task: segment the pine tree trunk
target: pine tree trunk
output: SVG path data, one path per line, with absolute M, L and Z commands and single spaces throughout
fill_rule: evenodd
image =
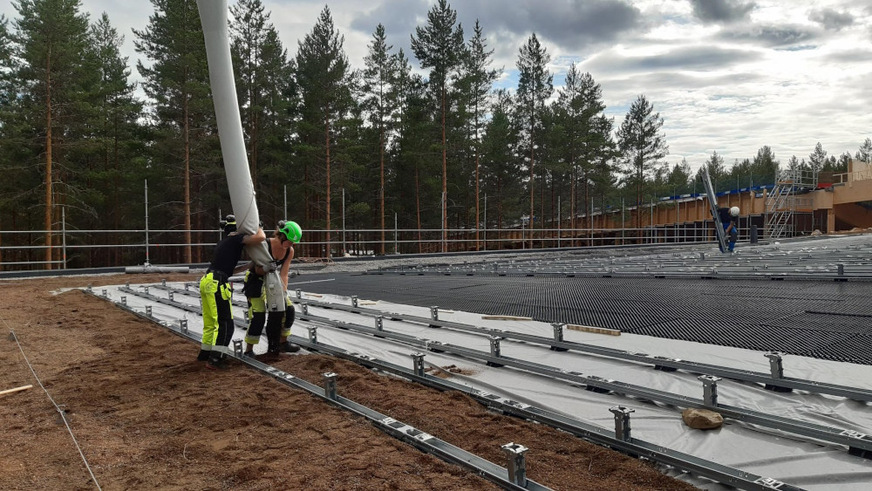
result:
M 326 258 L 332 258 L 331 249 L 331 179 L 330 141 L 330 131 L 329 108 L 325 115 L 325 133 L 326 155 Z
M 533 227 L 534 205 L 534 190 L 535 186 L 534 173 L 535 157 L 534 138 L 534 101 L 531 105 L 530 132 L 530 202 L 529 229 L 530 238 L 529 242 L 531 250 L 533 247 Z
M 385 145 L 384 138 L 384 129 L 383 126 L 380 130 L 380 191 L 379 195 L 380 203 L 380 216 L 381 230 L 380 251 L 381 255 L 385 255 L 385 180 L 384 149 Z
M 442 170 L 442 251 L 445 252 L 447 237 L 447 151 L 446 128 L 446 95 L 445 82 L 443 79 L 441 92 L 442 116 L 442 151 L 443 155 Z
M 572 229 L 571 238 L 572 238 L 571 245 L 576 246 L 575 237 L 576 239 L 577 217 L 578 173 L 578 169 L 577 165 L 572 165 L 572 173 L 570 213 L 571 214 L 570 225 Z
M 53 183 L 52 176 L 52 116 L 51 112 L 52 108 L 51 89 L 51 45 L 48 49 L 46 65 L 46 165 L 45 181 L 46 185 L 45 200 L 44 225 L 46 230 L 45 241 L 46 249 L 45 262 L 46 260 L 45 269 L 49 270 L 52 269 L 52 214 Z
M 184 177 L 183 181 L 184 189 L 184 222 L 185 230 L 184 234 L 185 240 L 185 263 L 192 263 L 191 213 L 190 178 L 190 132 L 189 109 L 189 97 L 185 93 L 184 98 L 183 116 L 184 118 L 183 130 L 184 134 Z

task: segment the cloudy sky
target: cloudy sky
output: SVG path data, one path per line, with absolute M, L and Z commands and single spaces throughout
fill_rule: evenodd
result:
M 513 89 L 517 82 L 516 64 L 520 47 L 534 32 L 550 54 L 555 85 L 558 89 L 570 64 L 575 63 L 582 72 L 589 72 L 602 87 L 606 111 L 619 126 L 633 100 L 643 93 L 665 121 L 663 129 L 670 151 L 667 160 L 674 164 L 685 158 L 696 169 L 716 151 L 731 166 L 736 159 L 753 158 L 761 146 L 768 145 L 783 164 L 793 155 L 807 159 L 819 141 L 828 155 L 854 154 L 866 138 L 872 138 L 872 2 L 855 0 L 455 0 L 450 2 L 468 37 L 477 19 L 493 51 L 493 67 L 504 69 L 499 86 Z M 394 49 L 403 49 L 418 67 L 410 48 L 410 37 L 416 26 L 425 26 L 427 13 L 436 0 L 320 0 L 262 0 L 291 56 L 295 55 L 299 40 L 311 31 L 321 10 L 328 4 L 353 67 L 360 69 L 375 27 L 382 22 Z M 105 11 L 116 28 L 125 36 L 124 52 L 133 64 L 140 57 L 133 49 L 131 28 L 144 29 L 153 8 L 149 1 L 80 0 L 92 20 Z M 13 19 L 18 15 L 9 2 L 2 2 L 0 12 Z

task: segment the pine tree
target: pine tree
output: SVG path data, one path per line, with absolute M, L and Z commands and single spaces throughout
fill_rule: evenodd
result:
M 438 203 L 439 183 L 429 177 L 438 174 L 437 150 L 433 144 L 438 138 L 432 105 L 427 93 L 427 85 L 419 75 L 411 73 L 411 67 L 400 50 L 397 60 L 400 114 L 396 140 L 392 148 L 392 159 L 395 164 L 395 172 L 390 195 L 395 198 L 395 212 L 399 212 L 399 216 L 414 216 L 414 221 L 408 220 L 401 224 L 406 228 L 417 229 L 417 253 L 425 252 L 422 231 L 425 227 L 422 201 Z M 435 229 L 437 221 L 430 219 L 427 225 L 432 224 Z M 433 217 L 435 213 L 426 216 Z
M 448 174 L 447 157 L 448 148 L 447 141 L 448 129 L 446 119 L 450 105 L 448 92 L 450 76 L 459 65 L 459 58 L 463 48 L 463 33 L 462 26 L 456 23 L 457 14 L 445 0 L 439 0 L 428 12 L 428 24 L 424 27 L 416 27 L 416 33 L 411 38 L 412 50 L 423 68 L 431 68 L 429 84 L 434 91 L 440 106 L 442 138 L 442 195 L 441 199 L 442 217 L 442 251 L 446 248 L 448 190 L 447 185 Z
M 814 177 L 815 182 L 819 173 L 823 168 L 826 163 L 827 157 L 827 152 L 823 149 L 822 145 L 819 141 L 815 147 L 814 151 L 809 156 L 809 165 Z
M 138 121 L 142 114 L 142 103 L 134 97 L 135 84 L 129 81 L 130 73 L 126 58 L 119 55 L 123 39 L 111 25 L 107 14 L 103 13 L 99 20 L 90 28 L 91 46 L 90 52 L 94 59 L 93 64 L 99 77 L 93 97 L 93 106 L 95 110 L 92 138 L 94 144 L 87 189 L 93 196 L 88 201 L 90 206 L 103 211 L 96 216 L 92 228 L 121 229 L 124 214 L 141 215 L 141 210 L 130 210 L 130 202 L 122 197 L 140 189 L 141 179 L 134 178 L 144 166 L 145 146 Z M 114 263 L 122 263 L 120 249 L 113 249 Z M 123 243 L 123 238 L 119 237 L 116 241 Z
M 872 163 L 872 139 L 866 138 L 863 144 L 859 148 L 856 154 L 855 158 L 861 162 Z
M 537 156 L 535 151 L 538 141 L 538 133 L 542 128 L 542 116 L 545 109 L 545 102 L 551 95 L 553 91 L 553 76 L 548 71 L 547 66 L 550 61 L 550 56 L 540 43 L 534 32 L 520 50 L 517 66 L 519 73 L 517 100 L 518 109 L 526 121 L 525 131 L 528 143 L 527 147 L 529 176 L 530 212 L 530 248 L 533 246 L 535 179 Z
M 151 188 L 165 192 L 163 199 L 172 203 L 171 196 L 181 194 L 185 247 L 183 261 L 192 262 L 192 218 L 195 213 L 191 192 L 192 188 L 199 189 L 197 197 L 201 203 L 196 212 L 203 208 L 202 203 L 210 201 L 217 205 L 219 179 L 223 173 L 218 164 L 217 134 L 213 105 L 210 95 L 204 38 L 196 2 L 192 0 L 151 0 L 156 9 L 144 31 L 134 30 L 136 51 L 150 59 L 151 65 L 137 61 L 137 69 L 144 79 L 143 88 L 146 94 L 153 102 L 152 120 L 157 137 L 151 180 L 162 183 Z M 172 176 L 181 162 L 182 188 L 172 185 Z M 172 217 L 165 217 L 165 221 L 172 222 Z M 197 213 L 201 222 L 203 214 Z
M 492 205 L 496 201 L 496 220 L 492 214 L 485 224 L 493 220 L 500 231 L 503 227 L 507 214 L 516 212 L 520 214 L 523 209 L 520 199 L 521 195 L 522 169 L 517 157 L 518 141 L 516 126 L 512 119 L 514 101 L 509 93 L 503 88 L 494 93 L 494 101 L 490 108 L 491 116 L 485 127 L 485 135 L 482 142 L 482 179 L 485 184 L 484 190 Z
M 10 76 L 13 71 L 12 47 L 13 43 L 9 28 L 8 20 L 4 15 L 0 15 L 0 174 L 7 175 L 15 173 L 15 157 L 12 150 L 16 145 L 12 144 L 15 134 L 12 122 L 17 91 L 14 86 L 14 82 Z M 11 220 L 4 220 L 4 216 L 9 210 L 14 208 L 13 204 L 18 197 L 9 179 L 0 181 L 0 231 Z M 16 179 L 16 186 L 22 186 L 26 184 L 21 179 Z M 0 249 L 0 263 L 4 260 L 2 247 Z M 0 245 L 3 245 L 3 238 L 0 234 Z
M 386 149 L 391 139 L 399 117 L 401 78 L 398 65 L 403 59 L 391 54 L 392 47 L 387 44 L 384 26 L 379 23 L 372 37 L 362 76 L 363 81 L 362 90 L 363 94 L 362 107 L 367 114 L 370 122 L 377 132 L 379 169 L 378 200 L 380 235 L 380 254 L 385 255 L 385 165 Z
M 282 203 L 284 188 L 279 184 L 291 181 L 289 138 L 293 129 L 290 101 L 288 97 L 293 74 L 286 50 L 279 39 L 278 33 L 270 20 L 270 13 L 265 12 L 261 0 L 241 0 L 231 7 L 232 20 L 230 24 L 231 42 L 231 51 L 234 61 L 237 89 L 252 181 L 258 198 L 261 215 L 285 218 Z
M 636 204 L 638 208 L 642 203 L 643 191 L 646 178 L 668 153 L 668 147 L 660 130 L 664 122 L 659 113 L 653 113 L 653 106 L 644 95 L 640 95 L 632 104 L 617 134 L 618 146 L 627 169 L 628 181 L 633 183 L 636 188 Z M 641 213 L 636 213 L 637 228 L 641 228 Z
M 711 180 L 713 188 L 717 192 L 725 190 L 726 188 L 722 189 L 721 186 L 725 184 L 727 180 L 727 173 L 723 157 L 718 154 L 717 151 L 713 151 L 712 155 L 706 161 L 704 164 L 707 167 L 709 176 Z
M 693 176 L 690 166 L 686 159 L 682 159 L 681 163 L 674 165 L 669 174 L 667 179 L 667 183 L 673 190 L 673 196 L 687 193 Z
M 55 203 L 64 201 L 64 189 L 56 189 L 60 171 L 66 164 L 69 142 L 65 138 L 77 121 L 77 110 L 85 110 L 86 84 L 90 79 L 85 56 L 88 40 L 88 17 L 80 12 L 80 2 L 76 0 L 22 0 L 15 5 L 20 16 L 13 24 L 12 42 L 18 62 L 11 76 L 17 79 L 21 90 L 19 107 L 26 115 L 22 121 L 31 121 L 28 128 L 23 128 L 25 141 L 41 141 L 42 152 L 33 147 L 30 154 L 44 162 L 44 220 L 46 255 L 46 269 L 52 269 L 53 253 L 53 229 L 58 217 Z
M 752 162 L 751 171 L 753 182 L 761 184 L 771 184 L 775 183 L 778 171 L 778 163 L 775 158 L 774 154 L 769 146 L 763 146 L 758 151 Z
M 571 168 L 570 211 L 572 228 L 577 228 L 576 219 L 578 214 L 577 203 L 579 197 L 578 186 L 579 181 L 583 182 L 584 189 L 582 200 L 586 214 L 590 217 L 591 183 L 596 182 L 604 183 L 610 181 L 611 169 L 607 164 L 612 158 L 614 151 L 614 145 L 611 138 L 612 122 L 604 116 L 605 105 L 602 100 L 602 90 L 589 73 L 579 73 L 575 64 L 571 64 L 567 73 L 564 86 L 560 91 L 555 109 L 566 137 L 562 147 L 564 159 Z
M 481 178 L 480 173 L 481 134 L 484 123 L 484 117 L 490 91 L 501 70 L 492 70 L 490 67 L 493 50 L 489 50 L 480 23 L 476 20 L 472 36 L 463 52 L 460 71 L 458 78 L 461 97 L 466 100 L 469 107 L 467 113 L 471 130 L 469 137 L 474 156 L 475 222 L 476 250 L 480 249 L 480 206 L 481 202 L 480 195 Z
M 310 170 L 322 169 L 315 163 L 319 160 L 323 162 L 324 188 L 324 214 L 326 251 L 327 257 L 331 257 L 331 151 L 337 144 L 333 137 L 341 132 L 342 121 L 353 104 L 351 93 L 351 75 L 348 60 L 343 48 L 344 38 L 335 29 L 329 8 L 325 6 L 313 30 L 300 42 L 296 60 L 296 81 L 300 96 L 302 121 L 300 125 L 301 147 L 304 151 L 302 156 L 307 166 L 306 179 Z M 310 208 L 315 201 L 308 198 Z

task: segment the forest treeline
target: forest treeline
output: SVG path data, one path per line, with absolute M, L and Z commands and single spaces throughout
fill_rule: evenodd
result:
M 448 1 L 438 0 L 412 34 L 409 54 L 388 44 L 384 25 L 374 26 L 363 67 L 351 67 L 328 5 L 321 11 L 312 28 L 289 53 L 260 0 L 240 0 L 231 6 L 229 31 L 246 147 L 260 213 L 268 228 L 284 215 L 301 223 L 311 239 L 328 242 L 326 250 L 336 254 L 334 231 L 343 226 L 374 231 L 382 239 L 373 252 L 385 254 L 385 229 L 469 229 L 514 227 L 533 216 L 532 228 L 548 227 L 558 215 L 575 229 L 591 207 L 649 202 L 650 198 L 702 190 L 687 161 L 670 164 L 662 117 L 644 95 L 638 96 L 621 122 L 606 117 L 601 88 L 591 75 L 571 65 L 562 87 L 554 88 L 548 51 L 533 33 L 518 49 L 516 90 L 493 89 L 502 67 L 494 67 L 484 25 L 462 26 Z M 57 259 L 60 224 L 68 230 L 110 230 L 114 237 L 79 234 L 75 240 L 98 244 L 126 242 L 124 231 L 144 228 L 144 184 L 148 183 L 149 222 L 152 229 L 178 230 L 187 245 L 212 241 L 220 214 L 231 212 L 211 97 L 203 36 L 195 0 L 150 0 L 155 10 L 141 29 L 133 29 L 133 42 L 141 61 L 134 66 L 119 52 L 123 39 L 106 14 L 91 19 L 78 0 L 16 0 L 17 17 L 0 19 L 0 173 L 0 230 L 48 230 L 44 234 L 0 237 L 0 245 L 44 245 L 45 260 Z M 706 163 L 718 190 L 772 183 L 780 163 L 767 145 L 751 157 L 728 164 L 715 151 Z M 819 143 L 807 158 L 790 157 L 784 166 L 843 172 L 850 153 L 830 157 Z M 203 261 L 199 248 L 182 247 L 177 254 L 179 263 Z M 866 138 L 852 158 L 869 162 L 872 143 Z M 124 259 L 122 247 L 92 254 L 110 254 L 116 263 Z

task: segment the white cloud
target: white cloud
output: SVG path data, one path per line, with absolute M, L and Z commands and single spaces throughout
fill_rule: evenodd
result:
M 602 88 L 608 114 L 619 124 L 632 101 L 643 93 L 665 120 L 664 130 L 670 149 L 669 162 L 678 163 L 683 158 L 697 168 L 716 150 L 730 165 L 737 159 L 752 158 L 760 147 L 768 144 L 783 163 L 792 155 L 806 159 L 819 141 L 830 155 L 853 154 L 872 131 L 872 7 L 852 0 L 719 0 L 715 2 L 684 0 L 572 0 L 557 2 L 535 0 L 456 0 L 451 3 L 468 36 L 477 18 L 494 53 L 493 68 L 505 68 L 498 85 L 511 88 L 515 82 L 518 50 L 534 31 L 551 56 L 557 84 L 571 62 L 590 72 Z M 353 67 L 361 69 L 371 35 L 378 23 L 385 24 L 389 43 L 404 50 L 415 64 L 409 41 L 415 26 L 423 25 L 434 0 L 327 1 Z M 264 0 L 264 4 L 291 56 L 296 52 L 298 41 L 313 28 L 326 0 Z M 125 38 L 124 52 L 133 66 L 140 55 L 134 53 L 131 28 L 144 29 L 153 10 L 149 1 L 82 0 L 83 9 L 95 19 L 104 10 Z M 0 12 L 13 19 L 17 15 L 10 2 L 2 3 Z

